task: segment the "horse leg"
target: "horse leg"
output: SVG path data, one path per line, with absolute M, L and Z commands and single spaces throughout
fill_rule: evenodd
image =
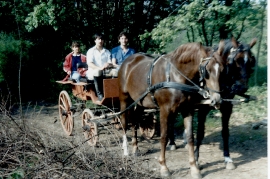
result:
M 138 119 L 142 117 L 143 108 L 141 106 L 137 105 L 135 110 L 129 111 L 131 112 L 130 115 L 131 122 L 132 126 L 131 125 L 132 133 L 132 154 L 135 156 L 137 156 L 138 152 L 138 148 L 137 133 L 138 123 Z
M 168 136 L 167 134 L 168 130 L 169 118 L 169 114 L 168 109 L 162 108 L 160 108 L 160 138 L 161 150 L 159 160 L 159 162 L 161 166 L 160 172 L 162 177 L 167 177 L 171 175 L 169 170 L 166 165 L 165 154 L 166 150 L 166 146 L 168 142 Z
M 202 178 L 200 171 L 196 164 L 194 152 L 194 139 L 192 123 L 192 115 L 186 115 L 188 116 L 184 117 L 184 123 L 186 131 L 186 134 L 188 146 L 189 156 L 189 160 L 191 171 L 191 176 L 194 178 Z
M 198 115 L 198 122 L 197 135 L 197 139 L 195 153 L 195 159 L 198 166 L 199 168 L 199 152 L 200 146 L 202 143 L 203 138 L 204 140 L 205 130 L 205 125 L 206 117 L 210 110 L 210 108 L 206 106 L 207 107 L 203 107 L 199 108 Z
M 124 152 L 124 156 L 128 156 L 128 143 L 126 134 L 127 128 L 127 122 L 128 112 L 124 112 L 121 116 L 121 118 L 120 119 L 123 130 L 123 143 L 122 148 Z M 119 98 L 121 102 L 120 105 L 120 110 L 123 111 L 126 109 L 128 102 L 128 96 L 124 94 L 120 93 L 121 94 L 123 95 L 119 95 Z
M 175 138 L 174 133 L 174 123 L 170 123 L 169 128 L 168 134 L 169 140 L 170 151 L 171 150 L 176 150 Z
M 220 110 L 222 114 L 222 132 L 223 144 L 224 150 L 223 148 L 224 153 L 224 157 L 226 166 L 226 169 L 230 169 L 231 170 L 236 168 L 234 164 L 232 159 L 230 158 L 229 149 L 229 121 L 232 111 L 233 106 L 231 105 L 233 104 L 229 103 L 223 102 L 225 103 L 222 103 Z

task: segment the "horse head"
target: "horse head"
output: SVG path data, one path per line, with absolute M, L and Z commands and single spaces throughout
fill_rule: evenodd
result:
M 254 39 L 249 43 L 251 44 L 245 44 L 238 42 L 233 38 L 231 40 L 227 40 L 225 45 L 225 49 L 222 55 L 224 59 L 226 62 L 226 68 L 225 75 L 224 73 L 227 82 L 224 83 L 227 83 L 230 87 L 230 91 L 234 94 L 239 94 L 239 95 L 243 94 L 247 91 L 248 87 L 248 81 L 253 71 L 253 67 L 255 66 L 256 60 L 251 51 L 251 49 L 256 43 L 256 39 Z
M 200 50 L 202 55 L 202 56 L 199 68 L 200 76 L 200 81 L 204 80 L 205 82 L 205 88 L 209 91 L 211 103 L 211 106 L 213 106 L 218 109 L 221 102 L 220 89 L 220 76 L 224 68 L 224 63 L 222 59 L 221 55 L 224 49 L 224 41 L 220 41 L 219 48 L 216 52 L 209 50 L 209 48 L 201 46 Z

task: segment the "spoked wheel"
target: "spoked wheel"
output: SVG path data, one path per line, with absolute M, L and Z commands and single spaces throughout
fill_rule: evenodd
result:
M 85 109 L 82 114 L 82 127 L 84 130 L 84 134 L 85 138 L 89 141 L 87 141 L 90 146 L 96 146 L 97 142 L 98 142 L 98 138 L 97 125 L 95 122 L 89 122 L 94 116 L 93 112 L 89 109 Z
M 149 114 L 149 115 L 142 119 L 140 123 L 139 127 L 141 134 L 145 139 L 149 139 L 153 138 L 153 137 L 155 133 L 156 117 L 156 115 L 154 114 Z
M 61 91 L 59 97 L 59 114 L 62 126 L 67 135 L 71 135 L 74 126 L 73 119 L 73 112 L 71 110 L 72 105 L 71 102 L 70 98 L 67 92 L 65 91 Z

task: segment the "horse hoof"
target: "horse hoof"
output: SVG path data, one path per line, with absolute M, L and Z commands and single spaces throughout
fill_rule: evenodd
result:
M 136 157 L 139 155 L 137 153 L 132 153 L 134 154 L 131 156 Z
M 176 145 L 171 145 L 170 148 L 170 150 L 173 150 L 171 151 L 176 150 Z
M 199 162 L 196 162 L 196 167 L 200 170 L 204 168 L 201 166 L 200 166 Z
M 161 177 L 170 177 L 171 175 L 169 171 L 170 170 L 164 170 L 162 171 L 161 172 Z
M 231 162 L 227 162 L 226 165 L 226 169 L 231 170 L 233 170 L 237 167 L 234 165 L 235 164 Z

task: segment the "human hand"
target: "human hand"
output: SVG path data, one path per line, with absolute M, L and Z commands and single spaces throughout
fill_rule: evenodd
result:
M 108 68 L 109 64 L 110 63 L 106 63 L 103 65 L 103 69 Z

